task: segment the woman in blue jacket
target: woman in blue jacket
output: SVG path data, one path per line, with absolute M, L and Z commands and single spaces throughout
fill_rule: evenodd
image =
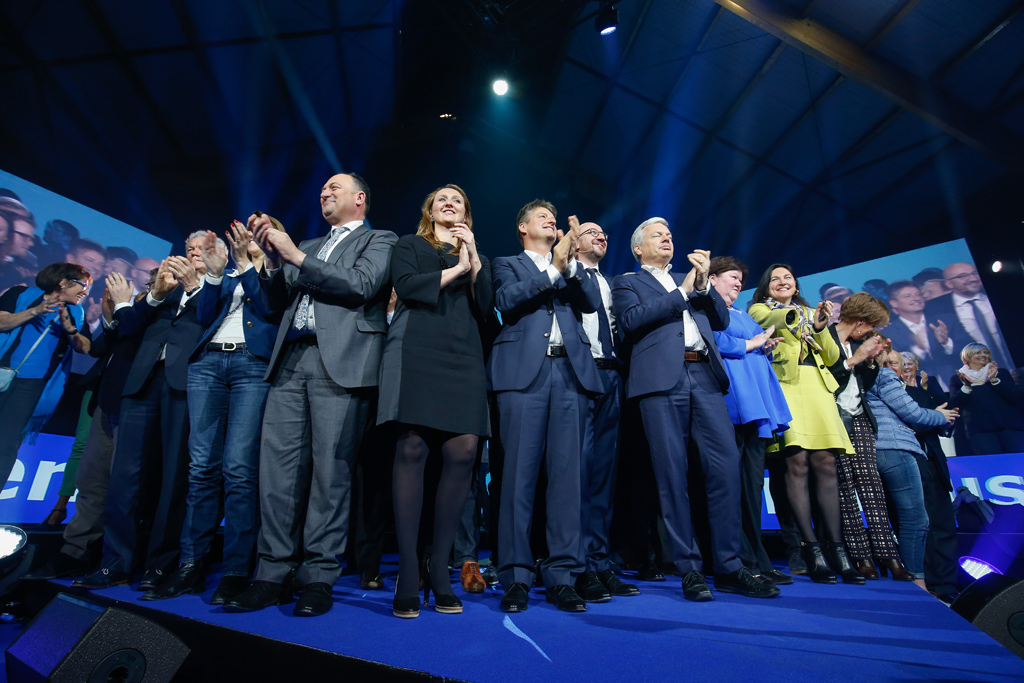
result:
M 946 409 L 945 403 L 933 410 L 922 408 L 907 393 L 899 374 L 902 369 L 902 358 L 898 352 L 891 349 L 879 357 L 881 368 L 874 385 L 866 391 L 866 397 L 877 423 L 876 452 L 878 471 L 897 511 L 897 537 L 901 558 L 908 571 L 915 575 L 915 583 L 925 589 L 924 559 L 928 522 L 920 473 L 914 454 L 925 455 L 910 425 L 934 427 L 953 422 L 959 414 L 956 409 Z

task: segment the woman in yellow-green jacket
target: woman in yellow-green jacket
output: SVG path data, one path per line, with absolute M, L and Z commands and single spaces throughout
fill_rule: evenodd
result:
M 832 562 L 841 565 L 839 555 L 845 557 L 841 528 L 835 459 L 835 452 L 853 452 L 853 447 L 839 414 L 833 395 L 838 385 L 827 367 L 839 359 L 840 351 L 827 328 L 832 311 L 832 302 L 821 302 L 814 310 L 800 294 L 798 281 L 788 264 L 773 264 L 762 276 L 748 312 L 764 329 L 775 328 L 775 336 L 782 338 L 773 351 L 772 365 L 779 379 L 793 417 L 790 428 L 781 434 L 777 443 L 769 448 L 769 457 L 784 457 L 786 464 L 785 481 L 789 502 L 802 537 L 801 550 L 810 579 L 820 583 L 836 583 L 836 577 L 826 560 L 820 540 L 824 540 Z M 812 472 L 815 479 L 815 489 L 824 527 L 824 539 L 820 539 L 812 523 L 809 478 Z

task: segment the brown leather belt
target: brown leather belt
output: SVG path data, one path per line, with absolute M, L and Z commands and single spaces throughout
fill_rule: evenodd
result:
M 687 362 L 706 362 L 709 360 L 707 355 L 696 351 L 684 351 L 684 360 Z

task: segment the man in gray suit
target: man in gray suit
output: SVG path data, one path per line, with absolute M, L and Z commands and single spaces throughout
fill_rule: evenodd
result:
M 258 541 L 256 578 L 246 591 L 224 604 L 227 612 L 248 612 L 292 601 L 293 577 L 303 584 L 302 594 L 293 611 L 298 617 L 324 615 L 332 606 L 332 588 L 342 571 L 337 559 L 346 549 L 352 466 L 376 406 L 379 364 L 386 335 L 386 308 L 390 294 L 389 265 L 396 234 L 368 229 L 363 223 L 369 207 L 370 193 L 366 182 L 356 174 L 339 174 L 330 178 L 319 193 L 323 216 L 331 226 L 330 234 L 295 245 L 276 221 L 258 212 L 249 218 L 248 227 L 265 253 L 268 269 L 262 280 L 272 309 L 283 313 L 266 378 L 271 383 L 262 430 L 260 469 L 260 497 L 262 525 Z

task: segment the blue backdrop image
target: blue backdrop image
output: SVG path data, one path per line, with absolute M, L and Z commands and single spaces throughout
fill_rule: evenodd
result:
M 18 201 L 31 212 L 35 227 L 35 243 L 27 254 L 16 260 L 21 269 L 15 278 L 8 267 L 6 286 L 23 283 L 34 284 L 34 272 L 51 262 L 64 259 L 69 245 L 76 238 L 93 242 L 110 251 L 109 263 L 104 263 L 102 272 L 94 273 L 93 297 L 103 290 L 102 280 L 117 259 L 136 257 L 160 261 L 171 252 L 171 243 L 8 173 L 0 170 L 0 195 Z M 72 444 L 80 406 L 71 400 L 63 402 L 34 444 L 22 444 L 11 476 L 0 494 L 0 522 L 33 523 L 41 521 L 54 506 Z M 77 353 L 72 368 L 73 373 L 86 372 L 93 360 Z M 79 375 L 71 374 L 64 396 L 73 399 L 81 394 L 81 389 L 73 387 Z M 68 508 L 68 519 L 74 514 L 73 498 Z

